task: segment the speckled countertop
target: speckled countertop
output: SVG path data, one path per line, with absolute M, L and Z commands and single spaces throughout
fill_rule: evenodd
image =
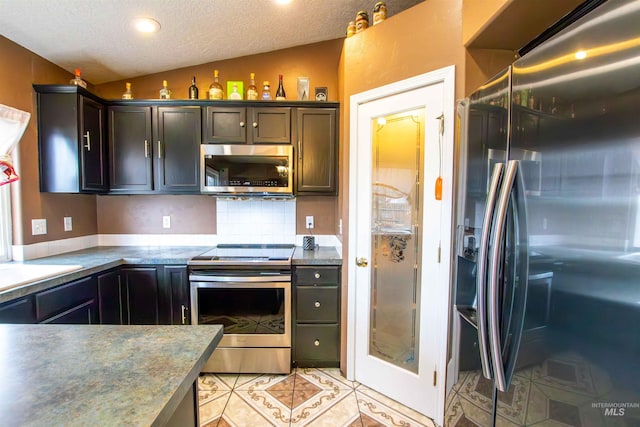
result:
M 342 258 L 334 247 L 321 247 L 316 248 L 315 250 L 305 250 L 301 247 L 296 247 L 294 253 L 292 260 L 293 265 L 342 265 Z
M 21 262 L 16 262 L 16 264 L 32 265 L 36 264 L 47 265 L 79 265 L 83 267 L 75 271 L 36 281 L 0 292 L 0 303 L 8 301 L 22 296 L 40 291 L 116 267 L 127 264 L 148 265 L 186 265 L 190 258 L 205 252 L 212 247 L 188 246 L 102 246 Z
M 202 367 L 217 345 L 222 336 L 222 326 L 214 325 L 182 326 L 46 325 L 0 325 L 0 401 L 0 411 L 3 425 L 65 426 L 120 425 L 152 426 L 165 424 L 197 377 Z
M 208 251 L 212 247 L 200 246 L 177 247 L 165 246 L 101 246 L 27 261 L 11 263 L 26 265 L 75 265 L 83 267 L 74 271 L 39 280 L 4 290 L 0 292 L 0 303 L 44 290 L 119 266 L 128 264 L 143 265 L 186 265 L 190 258 Z M 342 260 L 335 247 L 320 247 L 310 251 L 296 246 L 292 261 L 292 265 L 342 265 Z

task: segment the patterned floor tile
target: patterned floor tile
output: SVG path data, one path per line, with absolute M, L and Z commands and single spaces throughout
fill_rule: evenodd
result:
M 491 415 L 487 412 L 476 406 L 456 393 L 451 404 L 445 414 L 444 427 L 463 427 L 486 426 L 490 425 Z
M 373 390 L 361 385 L 356 390 L 356 396 L 360 413 L 364 414 L 383 425 L 422 426 L 435 427 L 434 422 L 429 418 L 405 406 L 404 406 Z
M 303 380 L 323 389 L 342 389 L 353 390 L 355 387 L 354 382 L 350 381 L 343 377 L 338 369 L 327 369 L 305 368 L 298 368 L 296 371 L 296 389 L 299 389 L 298 382 Z
M 256 376 L 250 376 L 240 375 L 235 386 L 234 390 L 246 390 L 250 389 L 255 390 L 264 390 L 268 389 L 277 390 L 277 389 L 284 390 L 288 390 L 292 391 L 294 386 L 294 373 L 287 375 L 278 375 L 268 374 Z
M 592 407 L 593 398 L 579 393 L 575 393 L 549 386 L 538 384 L 532 384 L 530 396 L 527 407 L 527 424 L 556 425 L 565 425 L 577 427 L 593 427 L 605 425 L 605 421 L 597 409 Z
M 612 389 L 611 381 L 607 373 L 590 363 L 580 355 L 571 353 L 565 353 L 546 360 L 540 365 L 533 368 L 532 375 L 532 379 L 535 383 L 559 388 L 574 393 L 579 393 L 594 397 L 608 392 Z
M 231 395 L 230 391 L 225 392 L 219 392 L 214 397 L 204 400 L 200 396 L 199 407 L 200 424 L 204 427 L 209 425 L 216 426 L 218 421 L 222 416 L 225 410 L 228 401 Z
M 237 375 L 231 375 L 201 374 L 198 378 L 198 395 L 200 403 L 201 404 L 216 398 L 221 394 L 228 394 L 233 389 Z
M 264 390 L 234 390 L 231 394 L 222 418 L 232 426 L 286 426 L 290 426 L 291 407 L 279 400 L 282 396 L 276 397 Z M 293 393 L 291 392 L 282 392 L 285 393 Z
M 291 427 L 305 426 L 322 427 L 338 427 L 361 426 L 362 424 L 354 391 L 346 390 L 340 390 L 337 395 L 328 390 L 321 390 L 313 396 L 307 399 L 298 398 L 294 397 L 294 400 L 300 403 L 292 409 Z M 300 391 L 295 391 L 293 395 L 297 395 Z

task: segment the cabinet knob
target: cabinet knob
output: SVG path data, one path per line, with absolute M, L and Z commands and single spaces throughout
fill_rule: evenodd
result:
M 257 122 L 253 122 L 253 124 L 252 124 L 254 128 L 257 128 L 258 127 L 258 123 Z
M 315 307 L 318 308 L 321 306 L 320 302 L 318 301 L 317 300 L 314 304 Z
M 240 122 L 240 127 L 244 128 L 245 126 L 245 122 L 243 121 Z
M 316 339 L 314 342 L 314 346 L 320 346 L 320 341 Z
M 321 275 L 319 272 L 316 272 L 314 275 L 315 278 L 318 279 L 322 276 Z

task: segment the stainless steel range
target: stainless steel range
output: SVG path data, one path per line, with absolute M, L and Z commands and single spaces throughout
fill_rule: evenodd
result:
M 212 250 L 193 258 L 189 262 L 189 272 L 192 324 L 221 324 L 224 328 L 224 335 L 218 347 L 204 367 L 202 372 L 263 373 L 289 373 L 291 364 L 291 261 L 294 245 L 219 245 Z

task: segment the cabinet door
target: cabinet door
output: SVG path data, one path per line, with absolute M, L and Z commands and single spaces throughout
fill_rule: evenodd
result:
M 96 324 L 98 319 L 96 300 L 91 300 L 70 309 L 41 323 L 48 324 Z
M 309 194 L 320 194 L 335 195 L 337 190 L 336 181 L 336 109 L 298 108 L 297 113 L 297 161 L 296 194 L 300 195 Z
M 159 295 L 157 269 L 154 267 L 137 267 L 135 268 L 127 268 L 122 270 L 125 282 L 127 315 L 126 318 L 128 324 L 159 324 L 159 310 L 158 301 Z
M 174 324 L 190 324 L 190 291 L 186 266 L 164 266 L 164 281 L 163 288 L 165 288 L 165 292 L 169 292 L 170 298 L 170 317 L 167 323 Z
M 203 130 L 203 143 L 246 143 L 246 109 L 243 107 L 234 108 L 230 107 L 206 107 L 205 112 L 205 126 Z
M 96 316 L 90 323 L 97 323 L 97 312 L 95 309 L 95 304 L 97 304 L 97 279 L 93 276 L 91 276 L 35 294 L 36 312 L 38 322 L 48 322 L 53 318 L 65 313 L 88 302 L 94 304 L 94 309 L 92 312 Z
M 115 270 L 98 276 L 98 305 L 100 324 L 124 324 L 123 318 L 122 301 L 121 275 L 119 270 Z
M 287 107 L 266 107 L 262 108 L 251 108 L 251 143 L 265 143 L 288 144 L 291 142 L 291 108 Z
M 110 191 L 120 193 L 125 192 L 148 191 L 153 190 L 152 156 L 151 107 L 113 106 L 108 108 L 109 140 L 110 166 Z
M 79 141 L 81 146 L 81 190 L 86 191 L 106 191 L 108 188 L 106 154 L 106 145 L 104 139 L 104 106 L 90 99 L 80 95 L 79 97 L 80 107 L 80 122 L 81 124 Z M 60 165 L 66 168 L 67 165 Z
M 36 323 L 35 309 L 32 296 L 28 296 L 4 303 L 0 307 L 0 323 L 12 323 L 16 324 L 29 323 Z
M 156 153 L 154 156 L 156 160 L 155 178 L 156 190 L 164 192 L 181 193 L 200 193 L 199 176 L 199 156 L 201 136 L 201 111 L 199 107 L 157 107 L 157 118 L 154 137 Z

